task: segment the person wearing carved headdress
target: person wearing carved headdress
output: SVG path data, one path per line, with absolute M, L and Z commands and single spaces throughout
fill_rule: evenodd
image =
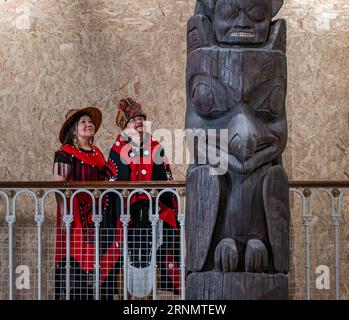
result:
M 66 115 L 66 119 L 60 131 L 59 138 L 62 145 L 54 156 L 53 181 L 104 181 L 108 170 L 103 154 L 94 143 L 94 137 L 101 124 L 102 115 L 99 109 L 94 106 L 80 109 L 72 109 Z M 93 210 L 91 197 L 85 193 L 81 193 L 74 197 L 73 207 L 69 209 L 69 198 L 67 199 L 68 210 L 74 219 L 71 224 L 70 251 L 70 299 L 77 300 L 94 299 L 94 286 L 95 232 L 94 224 L 92 220 Z M 58 210 L 57 215 L 56 249 L 55 262 L 55 299 L 66 299 L 66 233 L 64 219 L 63 202 L 61 197 L 57 195 Z M 101 298 L 111 299 L 113 294 L 111 289 L 108 262 L 114 253 L 112 249 L 101 245 L 101 270 L 100 274 L 101 288 Z
M 171 170 L 164 154 L 164 150 L 160 143 L 154 140 L 149 133 L 144 132 L 143 124 L 147 117 L 141 104 L 130 98 L 119 101 L 116 122 L 122 132 L 117 137 L 110 151 L 108 165 L 110 174 L 109 181 L 142 181 L 146 185 L 147 181 L 172 180 Z M 165 193 L 160 197 L 159 206 L 159 212 L 160 222 L 157 236 L 163 235 L 163 241 L 157 240 L 157 263 L 161 273 L 160 289 L 171 291 L 178 294 L 180 289 L 179 248 L 179 233 L 177 217 L 178 204 L 176 199 L 172 193 Z M 149 219 L 149 198 L 144 194 L 137 193 L 130 200 L 131 207 L 130 212 L 131 218 L 128 228 L 128 269 L 129 277 L 136 279 L 149 279 L 149 275 L 152 249 L 151 223 Z M 141 288 L 134 284 L 135 280 L 130 280 L 129 291 L 132 296 L 143 297 L 150 293 L 151 283 Z M 113 203 L 116 201 L 110 201 L 109 205 L 114 206 L 112 210 L 117 216 L 117 220 L 120 227 L 120 209 Z M 155 214 L 155 198 L 152 199 L 153 214 Z

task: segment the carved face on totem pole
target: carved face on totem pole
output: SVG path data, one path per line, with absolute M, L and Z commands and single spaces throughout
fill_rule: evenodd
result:
M 189 56 L 187 73 L 188 77 L 188 103 L 186 123 L 186 128 L 223 129 L 228 129 L 228 153 L 229 169 L 241 174 L 245 174 L 254 170 L 262 165 L 280 157 L 285 148 L 287 140 L 287 125 L 285 109 L 286 83 L 286 59 L 284 54 L 276 51 L 220 49 L 219 52 L 208 48 L 195 51 Z M 199 65 L 194 61 L 200 61 Z
M 198 0 L 196 5 L 195 14 L 198 19 L 191 19 L 188 30 L 188 35 L 190 35 L 192 26 L 202 24 L 202 30 L 201 39 L 206 38 L 206 44 L 217 44 L 221 46 L 244 45 L 259 46 L 265 44 L 269 36 L 272 23 L 272 19 L 278 12 L 283 4 L 283 0 Z M 200 18 L 206 21 L 199 22 Z M 188 42 L 192 42 L 189 36 Z
M 285 110 L 285 101 L 287 81 L 287 67 L 285 51 L 285 21 L 277 21 L 271 29 L 271 20 L 283 5 L 283 0 L 200 0 L 196 8 L 197 15 L 192 18 L 188 25 L 187 108 L 186 128 L 227 129 L 229 133 L 228 140 L 228 160 L 230 169 L 241 174 L 251 172 L 260 166 L 281 157 L 287 143 L 287 122 Z M 212 31 L 218 44 L 225 44 L 223 48 L 216 46 Z M 263 43 L 262 47 L 257 48 L 253 45 Z M 234 44 L 247 44 L 242 47 Z
M 277 0 L 217 0 L 214 13 L 214 28 L 217 42 L 230 45 L 235 44 L 258 44 L 265 43 L 269 33 L 271 20 L 279 10 L 282 5 L 283 1 Z

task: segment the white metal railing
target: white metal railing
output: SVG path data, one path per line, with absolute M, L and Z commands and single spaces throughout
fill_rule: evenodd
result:
M 20 183 L 9 183 L 4 187 L 0 187 L 0 205 L 3 204 L 4 216 L 0 211 L 0 232 L 1 236 L 0 257 L 0 274 L 7 279 L 7 286 L 5 280 L 0 281 L 0 299 L 54 299 L 53 292 L 57 285 L 55 281 L 54 248 L 56 244 L 54 225 L 50 224 L 48 229 L 44 227 L 47 217 L 46 206 L 50 194 L 58 194 L 63 200 L 63 216 L 66 242 L 65 251 L 66 255 L 65 268 L 65 299 L 71 299 L 71 268 L 73 268 L 71 258 L 71 246 L 75 240 L 71 238 L 72 225 L 74 220 L 73 213 L 68 209 L 73 207 L 74 199 L 80 194 L 88 195 L 92 203 L 92 219 L 94 226 L 94 299 L 97 300 L 105 298 L 101 294 L 101 277 L 100 232 L 110 232 L 100 227 L 103 220 L 102 209 L 103 199 L 113 193 L 120 202 L 120 219 L 122 226 L 122 239 L 128 239 L 129 223 L 131 219 L 131 198 L 135 195 L 141 193 L 147 195 L 149 207 L 148 217 L 151 225 L 151 230 L 145 230 L 152 238 L 150 267 L 152 274 L 151 293 L 154 300 L 161 298 L 172 299 L 185 299 L 184 283 L 185 267 L 185 254 L 184 229 L 185 225 L 184 204 L 184 186 L 179 183 L 150 183 L 143 187 L 136 183 L 117 184 L 113 183 L 89 183 L 81 189 L 81 184 L 43 183 L 24 183 L 29 188 L 22 188 Z M 164 193 L 171 194 L 176 198 L 178 205 L 178 211 L 176 216 L 178 223 L 178 230 L 171 232 L 179 235 L 174 238 L 173 248 L 178 246 L 180 253 L 176 252 L 180 269 L 180 290 L 174 294 L 166 293 L 167 283 L 161 283 L 162 279 L 159 275 L 164 267 L 159 264 L 159 252 L 162 246 L 157 244 L 157 238 L 166 239 L 169 232 L 166 228 L 158 228 L 162 223 L 160 216 L 160 198 Z M 36 225 L 35 228 L 17 227 L 19 221 L 17 203 L 24 193 L 34 198 L 34 211 L 33 220 Z M 14 288 L 16 267 L 23 264 L 21 260 L 30 260 L 32 266 L 28 266 L 35 279 L 30 281 L 33 288 L 24 288 L 29 293 L 25 297 L 17 292 L 22 289 Z M 128 273 L 131 266 L 128 241 L 122 241 L 122 248 L 120 256 L 123 264 L 118 271 L 123 272 L 123 286 L 117 290 L 123 291 L 117 298 L 130 299 L 138 298 L 130 296 L 129 279 Z M 33 234 L 36 228 L 35 245 L 31 244 L 29 252 L 18 248 L 28 245 L 28 243 L 21 243 L 21 237 L 25 242 L 28 232 Z M 44 273 L 51 274 L 50 278 L 45 278 L 46 288 L 44 288 L 43 277 Z M 48 259 L 47 264 L 43 265 L 43 255 Z M 36 260 L 36 271 L 33 270 L 33 260 Z M 160 280 L 160 287 L 166 287 L 159 291 L 157 287 Z M 51 252 L 42 252 L 46 246 Z M 14 238 L 16 230 L 20 238 Z M 44 232 L 47 241 L 42 241 Z M 49 188 L 54 184 L 59 188 Z M 55 201 L 51 198 L 51 205 Z M 126 210 L 123 204 L 127 203 Z
M 55 233 L 55 200 L 50 196 L 57 193 L 63 200 L 63 216 L 66 238 L 66 262 L 64 267 L 65 281 L 65 299 L 71 299 L 70 293 L 72 264 L 70 252 L 72 240 L 70 236 L 73 216 L 69 211 L 76 196 L 81 193 L 88 194 L 93 204 L 92 220 L 94 225 L 94 263 L 93 268 L 94 294 L 93 298 L 97 300 L 105 298 L 101 286 L 102 261 L 99 253 L 101 249 L 100 234 L 106 232 L 101 225 L 103 220 L 102 209 L 103 198 L 110 194 L 114 194 L 120 202 L 121 214 L 120 218 L 121 224 L 119 231 L 123 239 L 128 239 L 130 217 L 130 197 L 141 192 L 149 199 L 149 216 L 150 229 L 146 231 L 151 239 L 148 276 L 151 281 L 151 293 L 147 298 L 158 299 L 185 299 L 185 182 L 151 182 L 145 185 L 140 183 L 90 183 L 86 186 L 82 183 L 0 183 L 0 299 L 55 299 L 55 272 L 54 255 L 56 242 Z M 291 216 L 291 269 L 289 275 L 290 299 L 349 299 L 349 268 L 347 267 L 349 255 L 349 218 L 349 184 L 342 182 L 290 182 Z M 178 257 L 180 272 L 177 276 L 180 282 L 180 294 L 175 295 L 161 288 L 166 287 L 159 277 L 161 266 L 158 262 L 159 238 L 167 237 L 166 230 L 160 228 L 159 199 L 165 193 L 171 193 L 176 197 L 178 204 L 177 220 L 178 224 Z M 130 258 L 129 243 L 123 240 L 119 245 L 122 264 L 117 271 L 118 292 L 117 299 L 136 299 L 130 295 L 129 273 L 133 272 L 129 262 Z M 17 272 L 18 266 L 27 266 L 31 274 L 30 286 L 18 289 L 17 281 L 21 274 Z M 28 209 L 29 198 L 23 199 L 23 194 L 32 197 L 33 205 Z
M 296 269 L 300 270 L 303 265 L 296 262 L 291 267 L 291 272 L 293 276 L 289 277 L 293 286 L 297 287 L 297 283 L 303 282 L 306 285 L 295 290 L 294 294 L 294 298 L 299 299 L 348 299 L 349 279 L 346 275 L 347 272 L 346 261 L 347 254 L 346 250 L 347 244 L 344 231 L 347 229 L 348 205 L 346 197 L 348 194 L 347 182 L 292 182 L 290 187 L 291 203 L 293 208 L 291 216 L 292 224 L 292 231 L 291 240 L 293 249 L 292 252 L 292 257 L 294 261 L 302 261 L 304 258 L 304 281 L 300 281 L 298 276 L 296 276 Z M 302 220 L 303 230 L 297 229 L 299 225 L 295 223 L 295 219 Z M 303 240 L 299 244 L 299 239 Z M 294 204 L 298 201 L 298 205 Z

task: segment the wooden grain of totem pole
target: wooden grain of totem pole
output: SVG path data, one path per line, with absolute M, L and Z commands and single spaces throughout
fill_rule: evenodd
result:
M 287 122 L 285 108 L 287 86 L 286 25 L 284 20 L 272 20 L 283 5 L 283 0 L 197 0 L 194 16 L 189 19 L 187 32 L 188 50 L 186 78 L 187 96 L 186 129 L 216 130 L 227 129 L 227 169 L 225 174 L 211 174 L 212 162 L 194 163 L 189 166 L 187 177 L 186 234 L 187 242 L 187 258 L 186 299 L 288 299 L 289 243 L 289 224 L 290 220 L 288 178 L 282 165 L 281 158 L 287 142 Z M 206 141 L 208 153 L 217 151 L 221 148 L 218 137 L 214 148 Z

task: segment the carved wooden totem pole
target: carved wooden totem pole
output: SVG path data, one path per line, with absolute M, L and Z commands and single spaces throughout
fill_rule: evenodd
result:
M 186 234 L 187 242 L 187 276 L 186 299 L 288 299 L 289 243 L 289 222 L 290 218 L 288 180 L 280 159 L 287 143 L 287 122 L 285 108 L 287 83 L 286 38 L 286 25 L 284 20 L 271 21 L 283 4 L 283 0 L 197 0 L 195 15 L 188 21 L 187 92 L 186 128 L 208 131 L 226 129 L 228 134 L 227 149 L 227 170 L 225 174 L 217 175 L 211 174 L 212 163 L 208 161 L 204 164 L 194 163 L 188 168 L 187 179 Z M 218 137 L 214 149 L 206 140 L 208 150 L 219 153 L 220 146 Z

